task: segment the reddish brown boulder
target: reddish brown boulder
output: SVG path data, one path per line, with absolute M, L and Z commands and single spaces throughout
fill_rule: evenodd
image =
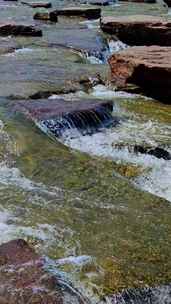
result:
M 51 21 L 56 21 L 56 19 L 58 16 L 75 17 L 81 17 L 89 19 L 95 19 L 100 18 L 101 14 L 101 9 L 99 8 L 94 8 L 76 7 L 68 7 L 70 8 L 65 8 L 56 10 L 50 13 L 50 17 Z
M 20 2 L 23 4 L 33 8 L 51 8 L 52 6 L 53 5 L 49 2 Z
M 81 299 L 74 299 L 72 295 L 63 287 L 61 288 L 59 284 L 58 279 L 51 274 L 45 270 L 45 259 L 41 258 L 23 239 L 17 239 L 4 244 L 0 245 L 0 304 L 18 304 L 22 303 L 37 304 L 61 304 L 65 303 L 64 298 L 64 294 L 68 293 L 67 297 L 71 300 L 70 303 L 73 304 L 81 304 L 83 303 Z
M 7 36 L 11 35 L 16 36 L 42 36 L 42 32 L 41 30 L 36 28 L 32 26 L 20 25 L 10 23 L 8 24 L 0 24 L 0 36 Z
M 171 104 L 171 47 L 165 47 L 151 46 L 149 47 L 145 46 L 143 47 L 133 47 L 112 55 L 109 60 L 109 62 L 111 69 L 111 78 L 112 82 L 116 84 L 120 88 L 124 88 L 131 83 L 136 85 L 140 87 L 147 95 L 169 104 Z
M 117 36 L 118 39 L 129 45 L 154 45 L 167 46 L 171 46 L 171 22 L 167 22 L 162 17 L 158 17 L 142 15 L 131 15 L 133 16 L 113 17 L 106 17 L 102 18 L 100 24 L 103 31 Z

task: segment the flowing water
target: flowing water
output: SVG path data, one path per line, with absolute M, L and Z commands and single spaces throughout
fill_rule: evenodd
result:
M 134 146 L 159 147 L 171 154 L 171 107 L 139 95 L 117 91 L 107 83 L 109 68 L 106 60 L 110 54 L 128 46 L 101 33 L 97 21 L 88 21 L 61 17 L 57 24 L 35 21 L 43 31 L 43 38 L 6 37 L 0 38 L 3 49 L 0 58 L 1 71 L 0 76 L 0 243 L 19 237 L 28 240 L 39 254 L 46 256 L 47 268 L 59 278 L 60 283 L 86 303 L 131 303 L 123 296 L 109 297 L 127 288 L 139 288 L 147 286 L 156 286 L 169 283 L 171 278 L 171 161 L 148 154 L 135 152 Z M 63 115 L 52 120 L 46 119 L 41 120 L 20 110 L 28 105 L 32 108 L 39 103 L 48 103 L 50 110 L 56 102 L 73 104 L 76 111 L 81 100 L 81 112 L 67 112 Z M 121 4 L 102 8 L 104 15 L 143 14 L 165 14 L 165 10 L 159 4 Z M 22 23 L 33 23 L 32 16 L 35 10 L 21 4 L 0 1 L 0 17 L 2 22 L 12 20 Z M 52 1 L 53 6 L 69 5 L 69 1 Z M 87 109 L 89 101 L 100 104 L 94 109 Z M 109 111 L 101 107 L 101 103 L 113 104 Z M 56 126 L 63 132 L 52 132 Z M 142 303 L 138 300 L 134 299 L 134 303 Z M 110 123 L 117 120 L 116 124 Z

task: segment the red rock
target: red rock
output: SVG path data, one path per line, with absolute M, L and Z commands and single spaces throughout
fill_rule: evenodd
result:
M 89 19 L 95 19 L 100 18 L 101 14 L 101 9 L 99 8 L 94 8 L 76 7 L 68 7 L 70 8 L 65 8 L 56 10 L 50 13 L 50 17 L 51 21 L 56 21 L 56 19 L 58 16 L 77 17 L 81 17 Z
M 118 53 L 114 54 L 110 57 L 109 62 L 111 69 L 111 78 L 112 82 L 120 88 L 124 88 L 131 83 L 139 86 L 147 95 L 169 104 L 171 104 L 171 47 L 167 47 L 151 46 L 149 47 L 146 46 L 142 47 L 132 47 Z
M 120 40 L 129 45 L 152 45 L 171 46 L 171 22 L 167 22 L 162 17 L 158 17 L 142 15 L 131 15 L 133 16 L 106 17 L 102 18 L 100 24 L 103 31 L 113 35 L 113 34 L 117 36 Z
M 41 30 L 36 28 L 32 26 L 20 25 L 10 23 L 8 24 L 0 24 L 0 36 L 7 36 L 11 35 L 16 36 L 42 36 L 42 32 Z
M 37 304 L 61 304 L 65 303 L 63 292 L 69 292 L 60 287 L 57 278 L 45 270 L 45 260 L 38 255 L 23 239 L 17 239 L 4 244 L 0 245 L 0 304 L 18 304 L 22 303 Z M 67 296 L 71 304 L 83 304 L 83 301 L 80 299 L 74 300 L 72 295 L 68 294 Z

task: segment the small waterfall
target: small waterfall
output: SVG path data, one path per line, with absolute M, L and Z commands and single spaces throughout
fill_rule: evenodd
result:
M 117 117 L 112 116 L 113 107 L 113 103 L 109 101 L 100 103 L 95 100 L 76 101 L 74 102 L 70 101 L 66 101 L 62 99 L 52 99 L 51 101 L 47 100 L 43 100 L 35 101 L 30 103 L 17 105 L 17 111 L 23 112 L 36 123 L 36 125 L 40 128 L 45 132 L 56 137 L 61 137 L 65 131 L 70 130 L 76 130 L 82 135 L 92 134 L 99 131 L 100 129 L 109 127 L 110 126 L 116 126 L 121 120 Z
M 41 128 L 45 130 L 45 129 L 57 137 L 58 137 L 62 136 L 65 131 L 71 129 L 75 129 L 81 133 L 83 135 L 89 134 L 89 135 L 94 133 L 98 131 L 100 129 L 105 127 L 109 127 L 111 125 L 115 125 L 120 122 L 118 120 L 113 118 L 112 115 L 112 111 L 113 107 L 110 103 L 106 103 L 106 104 L 99 105 L 94 108 L 90 109 L 86 109 L 81 111 L 75 111 L 68 113 L 62 115 L 62 116 L 50 119 L 44 120 L 42 120 L 38 122 Z

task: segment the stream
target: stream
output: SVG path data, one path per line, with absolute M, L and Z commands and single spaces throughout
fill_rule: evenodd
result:
M 110 72 L 107 60 L 111 54 L 129 46 L 102 33 L 99 28 L 99 20 L 86 20 L 79 18 L 70 18 L 60 17 L 57 24 L 33 19 L 32 15 L 38 11 L 20 3 L 0 0 L 0 22 L 14 22 L 24 24 L 34 24 L 43 30 L 43 37 L 1 37 L 0 58 L 1 71 L 0 76 L 0 244 L 16 238 L 22 238 L 29 242 L 39 254 L 45 257 L 47 269 L 58 277 L 60 284 L 68 289 L 77 299 L 89 304 L 104 303 L 110 304 L 135 303 L 151 303 L 138 301 L 139 294 L 130 302 L 118 293 L 128 289 L 162 286 L 171 283 L 171 160 L 148 153 L 140 153 L 135 147 L 161 148 L 165 153 L 171 154 L 171 107 L 142 95 L 128 93 L 116 90 L 108 80 Z M 39 104 L 46 103 L 57 111 L 60 107 L 60 103 L 72 105 L 77 110 L 79 105 L 88 105 L 89 100 L 97 105 L 94 111 L 94 123 L 90 124 L 86 117 L 93 111 L 90 106 L 82 120 L 73 120 L 73 116 L 66 116 L 56 120 L 41 119 L 31 115 Z M 113 15 L 144 14 L 162 15 L 162 9 L 159 4 L 120 2 L 102 7 L 103 16 Z M 79 5 L 79 1 L 68 1 L 52 0 L 52 8 L 75 5 Z M 59 136 L 52 130 L 57 124 L 65 126 Z M 112 102 L 112 112 L 110 107 L 99 109 L 98 104 Z M 65 303 L 71 303 L 66 295 Z M 24 113 L 25 108 L 33 112 Z M 113 123 L 106 124 L 112 117 Z M 170 299 L 167 290 L 166 297 Z

